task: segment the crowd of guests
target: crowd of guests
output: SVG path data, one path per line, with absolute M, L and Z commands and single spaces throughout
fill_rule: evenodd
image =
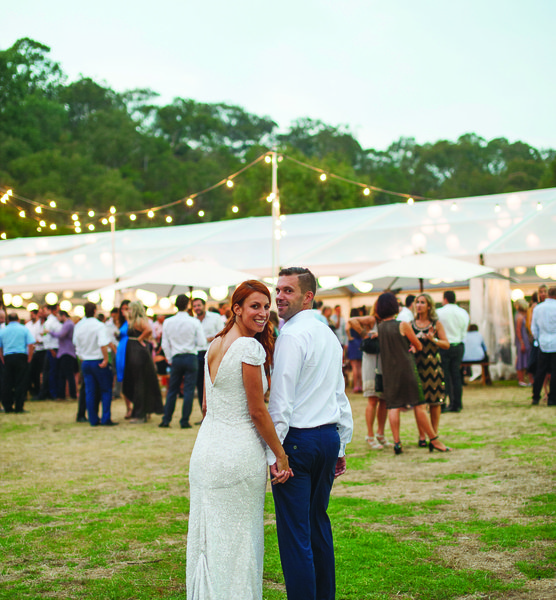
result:
M 8 315 L 0 309 L 0 411 L 8 413 L 23 413 L 25 402 L 30 394 L 31 400 L 64 400 L 68 397 L 78 401 L 77 420 L 92 425 L 113 426 L 119 424 L 111 419 L 111 404 L 114 397 L 123 397 L 127 411 L 125 417 L 132 424 L 145 423 L 153 413 L 163 415 L 160 427 L 169 427 L 178 395 L 182 395 L 184 400 L 180 424 L 183 429 L 191 427 L 189 420 L 195 388 L 202 404 L 204 377 L 204 357 L 209 344 L 228 319 L 230 310 L 225 303 L 213 312 L 207 310 L 203 298 L 192 301 L 192 316 L 186 312 L 190 299 L 181 294 L 176 300 L 177 314 L 170 318 L 160 315 L 154 321 L 147 317 L 143 303 L 126 300 L 111 310 L 109 319 L 97 313 L 97 306 L 89 302 L 84 305 L 84 318 L 75 321 L 55 303 L 30 311 L 29 320 L 23 325 L 14 311 Z M 162 399 L 160 377 L 169 374 L 166 404 Z
M 79 399 L 76 421 L 105 426 L 117 425 L 111 417 L 111 398 L 122 397 L 126 404 L 126 418 L 131 423 L 145 423 L 153 413 L 161 415 L 160 428 L 170 428 L 178 396 L 184 397 L 179 427 L 189 429 L 195 391 L 202 407 L 205 373 L 205 355 L 210 343 L 222 329 L 231 313 L 225 302 L 217 309 L 207 309 L 205 300 L 179 295 L 176 301 L 177 313 L 170 318 L 159 314 L 154 321 L 148 317 L 141 302 L 125 300 L 111 311 L 108 319 L 97 313 L 97 305 L 86 303 L 84 318 L 77 323 L 57 305 L 46 305 L 31 311 L 29 320 L 23 326 L 15 312 L 7 315 L 0 310 L 0 395 L 3 412 L 22 413 L 28 393 L 35 400 Z M 469 314 L 457 304 L 454 291 L 445 291 L 442 308 L 437 309 L 429 294 L 408 295 L 403 306 L 392 293 L 382 293 L 369 315 L 364 307 L 352 309 L 347 320 L 343 317 L 340 305 L 329 307 L 320 302 L 314 304 L 313 315 L 331 328 L 343 349 L 345 370 L 350 373 L 353 393 L 362 393 L 368 400 L 366 409 L 367 443 L 373 450 L 392 446 L 400 453 L 399 412 L 409 408 L 414 410 L 418 433 L 418 447 L 445 450 L 437 440 L 441 413 L 462 411 L 463 363 L 479 363 L 488 359 L 485 343 L 475 324 L 469 324 Z M 541 286 L 530 302 L 515 301 L 515 335 L 518 385 L 533 386 L 533 404 L 538 404 L 543 386 L 548 404 L 555 404 L 556 398 L 550 396 L 550 375 L 555 368 L 556 344 L 555 289 Z M 271 317 L 275 337 L 279 334 L 281 324 L 275 312 Z M 388 418 L 394 443 L 387 441 L 385 429 Z M 164 403 L 161 391 L 160 378 L 168 387 Z

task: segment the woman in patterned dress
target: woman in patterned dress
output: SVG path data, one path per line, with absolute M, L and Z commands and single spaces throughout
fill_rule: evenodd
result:
M 422 344 L 422 349 L 415 352 L 415 359 L 425 399 L 429 407 L 431 423 L 436 435 L 438 435 L 441 408 L 445 401 L 445 392 L 444 375 L 438 350 L 439 348 L 446 349 L 450 346 L 443 325 L 438 319 L 432 298 L 427 294 L 421 294 L 416 298 L 414 306 L 416 315 L 412 323 L 413 331 Z M 419 447 L 427 447 L 424 431 L 419 428 Z

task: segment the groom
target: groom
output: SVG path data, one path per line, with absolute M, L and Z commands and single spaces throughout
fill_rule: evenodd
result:
M 351 439 L 353 424 L 351 409 L 345 393 L 342 371 L 342 348 L 332 330 L 316 318 L 312 308 L 316 287 L 315 277 L 308 269 L 293 267 L 280 270 L 276 291 L 278 315 L 286 321 L 278 337 L 275 350 L 269 411 L 294 474 L 286 483 L 273 486 L 280 556 L 285 579 L 288 600 L 333 600 L 335 596 L 335 571 L 332 532 L 327 510 L 331 488 L 335 477 L 346 472 L 345 446 Z M 277 467 L 274 463 L 270 468 L 272 474 L 277 475 Z

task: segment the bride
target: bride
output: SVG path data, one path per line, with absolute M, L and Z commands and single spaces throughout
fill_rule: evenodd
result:
M 205 361 L 205 394 L 203 405 L 205 416 L 192 453 L 189 472 L 190 490 L 190 510 L 187 549 L 186 583 L 188 600 L 216 600 L 232 598 L 258 600 L 262 599 L 262 585 L 264 538 L 263 516 L 267 474 L 266 445 L 276 458 L 278 473 L 271 483 L 284 483 L 292 474 L 286 456 L 264 402 L 268 375 L 271 364 L 274 338 L 269 320 L 271 295 L 266 287 L 254 279 L 239 284 L 232 297 L 232 315 L 226 325 L 210 345 Z

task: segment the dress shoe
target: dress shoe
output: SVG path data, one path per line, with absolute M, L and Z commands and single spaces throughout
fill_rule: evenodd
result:
M 116 426 L 120 424 L 118 422 L 114 422 L 110 420 L 105 423 L 102 423 L 99 425 L 104 426 Z
M 169 423 L 163 421 L 157 426 L 160 428 L 168 428 L 170 427 Z
M 81 423 L 87 423 L 88 421 L 88 419 L 84 417 L 77 417 L 76 420 L 76 422 Z
M 192 428 L 192 425 L 189 423 L 188 423 L 184 425 L 181 425 L 181 429 L 187 429 Z

